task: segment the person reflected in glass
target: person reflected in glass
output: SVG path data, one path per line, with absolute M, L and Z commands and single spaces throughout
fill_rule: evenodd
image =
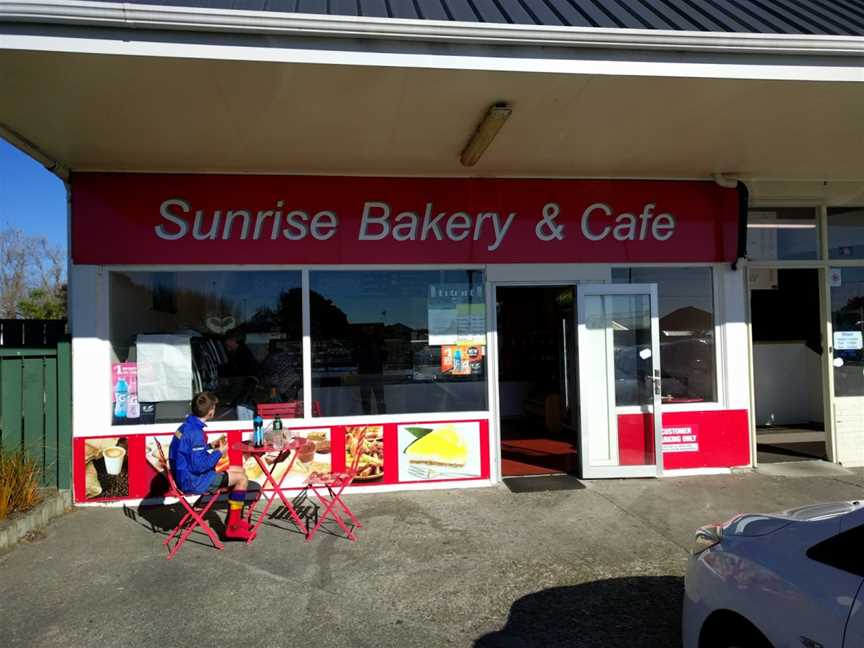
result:
M 238 408 L 237 413 L 238 418 L 251 418 L 253 394 L 258 383 L 258 363 L 252 352 L 246 344 L 244 335 L 240 332 L 235 330 L 227 335 L 224 342 L 228 360 L 224 368 L 223 376 L 227 379 L 228 385 L 222 396 L 230 405 Z
M 386 406 L 384 397 L 383 374 L 384 363 L 387 357 L 383 332 L 383 326 L 368 324 L 361 327 L 354 347 L 354 360 L 357 366 L 357 371 L 363 414 L 372 414 L 372 399 L 374 395 L 377 414 L 386 414 Z

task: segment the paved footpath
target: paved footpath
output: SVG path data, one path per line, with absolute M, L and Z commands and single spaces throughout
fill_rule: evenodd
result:
M 840 471 L 819 476 L 784 477 L 752 472 L 713 477 L 594 481 L 584 490 L 514 494 L 503 488 L 351 496 L 349 501 L 365 526 L 357 544 L 323 533 L 308 543 L 292 532 L 268 527 L 253 545 L 228 544 L 222 552 L 188 542 L 173 561 L 166 561 L 160 538 L 137 509 L 79 509 L 52 523 L 43 537 L 0 555 L 0 640 L 4 646 L 251 646 L 380 647 L 677 646 L 684 569 L 693 530 L 699 525 L 728 518 L 738 511 L 772 511 L 812 502 L 864 498 L 864 471 Z

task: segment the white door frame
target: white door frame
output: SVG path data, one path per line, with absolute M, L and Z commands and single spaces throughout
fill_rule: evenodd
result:
M 660 382 L 660 362 L 658 301 L 656 284 L 582 284 L 577 287 L 578 347 L 582 348 L 587 342 L 585 297 L 590 296 L 639 295 L 649 295 L 651 320 L 651 346 L 653 363 L 652 390 L 652 403 L 654 435 L 654 465 L 620 466 L 616 457 L 607 465 L 589 465 L 589 428 L 597 422 L 592 420 L 592 413 L 596 419 L 596 403 L 590 402 L 591 396 L 588 390 L 580 389 L 580 458 L 583 478 L 658 477 L 663 475 L 662 432 L 662 412 Z M 614 379 L 614 357 L 607 352 L 606 356 L 607 394 L 607 429 L 617 438 L 618 423 Z M 588 353 L 579 353 L 579 384 L 584 386 L 596 376 L 598 368 L 592 364 Z M 612 329 L 607 327 L 607 349 L 612 349 Z

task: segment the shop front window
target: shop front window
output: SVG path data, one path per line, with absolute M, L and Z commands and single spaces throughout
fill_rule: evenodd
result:
M 864 207 L 828 208 L 828 236 L 829 258 L 843 260 L 848 259 L 853 260 L 864 259 Z
M 316 271 L 310 272 L 310 296 L 313 412 L 325 416 L 478 411 L 486 409 L 486 315 L 483 272 L 473 270 L 448 270 L 444 271 Z
M 704 267 L 686 268 L 616 268 L 611 271 L 614 283 L 656 283 L 658 292 L 660 352 L 662 379 L 662 401 L 667 404 L 716 401 L 716 366 L 712 269 Z
M 760 261 L 789 260 L 814 260 L 819 258 L 819 238 L 815 208 L 787 208 L 755 209 L 749 212 L 747 230 L 747 254 L 749 259 Z
M 834 386 L 835 396 L 864 396 L 864 268 L 856 267 L 846 267 L 831 269 L 831 302 L 833 333 L 832 346 L 833 350 Z
M 193 393 L 211 390 L 219 399 L 215 420 L 243 420 L 253 418 L 256 404 L 264 402 L 298 403 L 302 397 L 302 300 L 300 272 L 201 272 L 112 272 L 110 276 L 110 338 L 112 349 L 112 420 L 114 425 L 180 421 L 187 412 Z

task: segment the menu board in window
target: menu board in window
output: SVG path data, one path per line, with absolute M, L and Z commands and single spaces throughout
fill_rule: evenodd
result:
M 473 285 L 465 283 L 446 283 L 429 285 L 428 314 L 429 346 L 459 345 L 485 345 L 485 324 L 486 316 L 482 285 Z

